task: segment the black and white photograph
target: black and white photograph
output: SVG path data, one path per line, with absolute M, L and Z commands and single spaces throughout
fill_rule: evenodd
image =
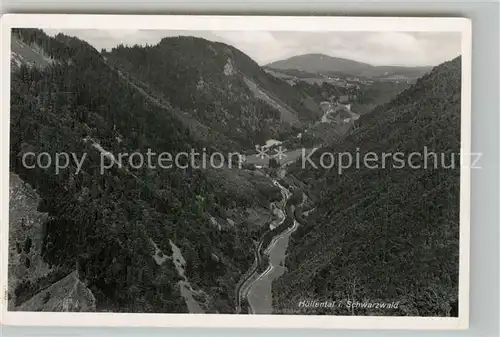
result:
M 470 153 L 470 20 L 458 18 L 210 17 L 191 16 L 13 15 L 2 21 L 2 94 L 2 240 L 2 322 L 27 325 L 27 316 L 40 324 L 71 325 L 250 326 L 359 328 L 363 327 L 466 328 L 468 324 L 470 169 L 481 167 L 481 154 Z

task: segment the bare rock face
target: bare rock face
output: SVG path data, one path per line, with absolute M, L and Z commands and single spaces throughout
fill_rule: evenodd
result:
M 49 274 L 51 270 L 41 257 L 41 252 L 43 241 L 44 224 L 48 217 L 47 213 L 41 213 L 37 211 L 38 206 L 40 199 L 36 192 L 29 185 L 24 183 L 16 174 L 10 173 L 9 200 L 9 271 L 8 286 L 10 302 L 9 300 L 9 306 L 15 297 L 14 292 L 15 288 L 21 283 L 27 281 L 33 283 L 38 279 L 44 277 Z
M 32 298 L 18 306 L 13 310 L 24 311 L 66 312 L 94 312 L 96 309 L 96 301 L 94 295 L 78 277 L 78 273 L 75 271 L 36 294 Z
M 52 268 L 42 259 L 42 249 L 45 233 L 45 224 L 49 215 L 36 211 L 40 202 L 40 197 L 33 188 L 14 173 L 10 173 L 9 196 L 9 269 L 8 286 L 9 310 L 16 311 L 95 311 L 96 302 L 93 294 L 79 278 L 78 273 L 75 271 L 51 284 L 45 285 L 57 272 L 56 267 Z M 22 303 L 16 297 L 16 290 L 20 286 L 28 292 L 33 292 L 33 296 Z
M 26 43 L 20 39 L 13 37 L 11 41 L 11 67 L 15 68 L 19 68 L 23 64 L 31 67 L 44 68 L 56 62 L 39 46 L 34 43 L 30 45 Z
M 236 72 L 237 72 L 232 59 L 230 58 L 228 58 L 226 63 L 224 66 L 223 72 L 225 76 L 232 76 L 236 74 Z

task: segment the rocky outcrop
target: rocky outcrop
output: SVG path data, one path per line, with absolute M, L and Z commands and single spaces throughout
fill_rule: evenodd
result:
M 37 211 L 40 200 L 40 198 L 33 188 L 20 179 L 16 174 L 10 173 L 9 200 L 9 276 L 8 280 L 9 306 L 15 301 L 15 290 L 18 285 L 24 282 L 34 283 L 37 279 L 42 278 L 49 274 L 51 270 L 47 264 L 42 260 L 41 253 L 44 236 L 44 224 L 48 217 L 47 213 L 41 213 Z
M 33 311 L 56 312 L 94 312 L 96 309 L 96 300 L 93 294 L 79 278 L 78 273 L 74 271 L 62 279 L 41 291 L 28 300 L 17 307 L 13 310 L 20 311 Z
M 91 291 L 80 280 L 76 271 L 50 285 L 45 284 L 59 272 L 44 262 L 42 255 L 42 248 L 46 233 L 45 224 L 49 215 L 37 211 L 40 201 L 40 197 L 33 188 L 14 173 L 10 173 L 9 200 L 9 273 L 8 284 L 9 310 L 18 311 L 95 311 L 95 299 Z M 23 298 L 27 293 L 34 292 L 34 296 L 19 305 L 20 298 L 16 298 L 16 294 L 21 294 L 20 288 L 24 289 Z

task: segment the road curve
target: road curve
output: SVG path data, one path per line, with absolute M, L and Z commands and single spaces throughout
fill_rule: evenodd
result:
M 261 274 L 258 273 L 258 269 L 262 259 L 262 245 L 266 236 L 270 230 L 267 230 L 261 237 L 258 242 L 254 251 L 255 255 L 255 259 L 252 266 L 243 278 L 238 284 L 236 288 L 236 313 L 240 314 L 242 309 L 241 306 L 243 299 L 247 298 L 248 294 L 254 283 L 270 272 L 273 268 L 272 264 L 270 263 L 267 269 Z M 283 197 L 281 201 L 276 203 L 280 209 L 282 216 L 280 220 L 276 225 L 276 227 L 280 226 L 286 219 L 288 212 L 285 211 L 288 206 L 288 201 L 291 195 L 290 191 L 281 185 L 277 180 L 273 179 L 273 183 L 280 188 Z M 293 227 L 289 228 L 275 236 L 271 241 L 265 251 L 266 255 L 269 251 L 269 247 L 271 247 L 281 238 L 290 233 L 290 231 L 294 231 L 299 224 L 295 219 L 292 219 L 294 223 Z M 249 303 L 251 313 L 253 313 L 253 309 Z M 290 213 L 294 218 L 294 211 Z

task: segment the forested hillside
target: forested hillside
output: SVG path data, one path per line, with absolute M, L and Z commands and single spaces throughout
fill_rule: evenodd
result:
M 50 38 L 41 30 L 15 29 L 11 41 L 43 52 L 52 61 L 42 65 L 26 62 L 27 58 L 18 54 L 12 65 L 10 170 L 37 191 L 41 199 L 39 212 L 49 213 L 41 255 L 53 270 L 69 272 L 77 268 L 81 279 L 95 296 L 97 311 L 155 312 L 187 312 L 185 291 L 193 293 L 203 310 L 209 312 L 230 312 L 234 310 L 234 286 L 253 260 L 252 243 L 256 222 L 252 215 L 257 208 L 262 219 L 270 215 L 269 202 L 279 196 L 279 190 L 253 172 L 240 170 L 150 169 L 146 168 L 114 167 L 100 174 L 100 153 L 147 152 L 148 147 L 155 152 L 175 153 L 207 147 L 209 152 L 229 145 L 215 142 L 209 146 L 190 131 L 178 114 L 180 110 L 158 101 L 107 64 L 103 56 L 87 43 L 76 38 L 60 35 Z M 56 173 L 53 168 L 26 168 L 20 160 L 26 152 L 71 153 L 78 158 L 86 157 L 78 175 L 76 164 L 71 162 L 68 168 Z M 35 282 L 17 290 L 19 297 L 32 295 L 48 286 Z M 181 252 L 186 265 L 179 266 L 172 250 Z
M 362 86 L 361 89 L 356 92 L 356 98 L 352 104 L 352 109 L 361 115 L 369 112 L 378 106 L 389 102 L 399 93 L 410 86 L 409 84 L 403 81 L 401 82 L 384 82 L 376 81 L 375 83 L 369 86 Z
M 119 46 L 103 54 L 109 62 L 162 99 L 185 112 L 188 116 L 246 147 L 254 147 L 256 139 L 261 144 L 271 138 L 275 138 L 300 129 L 301 125 L 305 122 L 317 119 L 321 116 L 320 108 L 308 95 L 292 88 L 283 81 L 268 74 L 252 59 L 234 47 L 222 43 L 212 42 L 199 38 L 182 36 L 165 38 L 155 46 L 135 46 L 131 47 Z
M 461 59 L 457 58 L 435 68 L 390 102 L 361 117 L 359 130 L 333 148 L 327 148 L 317 152 L 313 159 L 317 164 L 321 152 L 350 153 L 354 156 L 374 152 L 381 159 L 382 154 L 402 152 L 406 161 L 405 168 L 394 167 L 391 159 L 386 160 L 386 167 L 382 169 L 380 159 L 378 168 L 352 166 L 339 174 L 336 166 L 331 169 L 301 169 L 297 166 L 290 168 L 290 173 L 295 175 L 309 186 L 309 192 L 317 202 L 317 207 L 293 235 L 286 264 L 289 271 L 273 285 L 276 312 L 294 307 L 303 299 L 340 301 L 401 302 L 397 309 L 339 308 L 314 310 L 308 313 L 352 315 L 387 315 L 444 316 L 457 315 L 459 236 L 459 188 L 461 85 Z M 406 157 L 414 151 L 423 154 L 424 146 L 438 155 L 437 160 L 430 156 L 427 168 L 410 168 Z M 423 165 L 423 157 L 412 158 L 413 165 Z M 441 153 L 446 155 L 442 162 Z

